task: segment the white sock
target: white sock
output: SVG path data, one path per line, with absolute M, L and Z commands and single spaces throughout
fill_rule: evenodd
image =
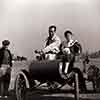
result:
M 60 76 L 64 79 L 68 79 L 67 78 L 63 72 L 62 69 L 63 65 L 62 61 L 60 64 L 59 62 L 59 72 Z
M 62 70 L 63 63 L 61 63 L 63 62 L 59 63 L 59 73 L 62 74 L 63 73 Z
M 64 79 L 66 79 L 66 77 L 63 73 L 62 71 L 63 63 L 61 63 L 63 62 L 59 63 L 59 72 L 60 76 Z
M 64 73 L 67 74 L 68 72 L 69 62 L 68 62 L 66 63 L 65 64 L 65 68 Z

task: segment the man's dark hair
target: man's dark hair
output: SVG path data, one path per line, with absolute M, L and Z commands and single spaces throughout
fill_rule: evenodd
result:
M 68 34 L 73 35 L 71 31 L 69 30 L 65 31 L 64 34 L 65 38 L 67 35 Z
M 10 41 L 8 40 L 4 40 L 3 42 L 2 40 L 2 45 L 6 46 L 10 44 Z
M 55 25 L 51 25 L 50 27 L 49 25 L 49 30 L 52 28 L 54 28 L 54 31 L 56 31 L 56 26 Z

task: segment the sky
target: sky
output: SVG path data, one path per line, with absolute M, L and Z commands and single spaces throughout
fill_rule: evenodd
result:
M 5 39 L 9 39 L 11 42 L 10 48 L 13 54 L 14 53 L 16 55 L 25 56 L 29 58 L 33 58 L 35 56 L 33 52 L 36 49 L 41 49 L 43 48 L 45 39 L 48 35 L 48 27 L 51 25 L 56 25 L 57 27 L 57 33 L 63 42 L 64 39 L 64 37 L 63 35 L 65 30 L 70 29 L 73 33 L 76 39 L 82 44 L 83 50 L 84 52 L 88 50 L 90 52 L 92 52 L 100 50 L 100 44 L 99 46 L 100 40 L 100 10 L 99 12 L 100 6 L 100 0 L 0 0 L 0 42 Z

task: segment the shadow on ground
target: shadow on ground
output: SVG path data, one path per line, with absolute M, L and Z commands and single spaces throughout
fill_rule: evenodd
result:
M 25 94 L 25 100 L 75 100 L 74 95 L 70 93 L 72 92 L 70 91 L 54 91 L 56 92 L 48 91 L 50 92 L 46 91 L 41 90 L 43 91 L 40 90 L 36 90 L 38 91 L 33 92 L 35 91 L 29 91 L 31 92 L 28 91 L 26 96 Z M 80 94 L 80 100 L 100 100 L 100 93 L 95 94 L 97 93 L 86 93 L 84 94 Z M 3 98 L 1 99 L 0 100 L 16 100 L 16 97 L 14 89 L 13 91 L 12 89 L 9 93 L 9 97 L 6 99 Z

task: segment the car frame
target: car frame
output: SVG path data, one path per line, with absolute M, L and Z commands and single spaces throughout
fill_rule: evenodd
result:
M 16 96 L 17 100 L 25 100 L 26 98 L 25 96 L 27 91 L 31 89 L 33 91 L 37 89 L 40 85 L 48 82 L 57 82 L 61 84 L 61 87 L 58 88 L 59 87 L 55 88 L 48 88 L 47 91 L 51 91 L 52 89 L 52 92 L 55 91 L 60 91 L 60 90 L 62 86 L 64 86 L 69 83 L 68 82 L 69 79 L 63 79 L 59 73 L 59 63 L 61 63 L 61 60 L 57 60 L 51 61 L 45 60 L 39 61 L 35 60 L 31 62 L 28 67 L 28 70 L 22 69 L 18 72 L 15 80 L 15 88 Z M 79 86 L 78 75 L 79 74 L 75 73 L 74 78 L 75 79 L 73 83 L 73 92 L 75 99 L 75 100 L 79 100 Z M 40 84 L 36 84 L 36 81 L 40 82 Z

